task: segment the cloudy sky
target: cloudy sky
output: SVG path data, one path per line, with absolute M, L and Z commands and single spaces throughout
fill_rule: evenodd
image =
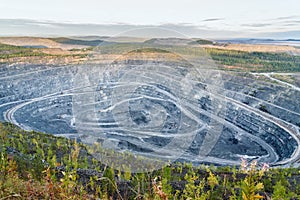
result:
M 104 34 L 109 35 L 135 28 L 152 27 L 170 28 L 192 37 L 200 36 L 207 37 L 263 37 L 300 38 L 300 11 L 300 0 L 185 0 L 147 0 L 84 0 L 84 1 L 72 0 L 0 0 L 0 35 L 19 35 L 47 34 L 51 35 L 62 34 L 72 35 L 81 34 Z

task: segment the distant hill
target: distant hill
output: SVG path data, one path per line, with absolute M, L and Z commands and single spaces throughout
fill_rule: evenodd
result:
M 192 41 L 191 39 L 175 38 L 153 38 L 148 40 L 147 40 L 143 43 L 148 44 L 166 45 L 187 45 L 191 43 Z
M 79 40 L 79 41 L 62 37 L 60 38 L 51 38 L 31 37 L 0 37 L 0 43 L 16 46 L 18 46 L 30 48 L 59 48 L 64 50 L 77 49 L 86 48 L 90 46 L 91 45 L 95 45 L 102 42 L 102 40 L 97 40 L 86 42 L 83 40 Z
M 63 44 L 75 45 L 90 46 L 97 46 L 103 42 L 103 40 L 85 40 L 73 39 L 62 37 L 58 38 L 48 38 L 56 42 Z
M 47 46 L 39 45 L 25 45 L 21 47 L 28 48 L 38 49 L 49 48 Z
M 300 46 L 300 39 L 289 39 L 283 40 L 265 39 L 260 39 L 238 38 L 238 39 L 220 40 L 218 40 L 219 43 L 223 43 L 240 44 L 261 44 L 278 45 L 283 45 L 296 46 Z
M 191 43 L 189 44 L 195 44 L 206 45 L 210 45 L 215 44 L 215 42 L 210 40 L 201 39 L 197 39 Z

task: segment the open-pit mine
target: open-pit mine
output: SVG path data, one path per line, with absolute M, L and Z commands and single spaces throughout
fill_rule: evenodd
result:
M 166 47 L 152 48 L 145 46 L 132 48 L 123 52 L 112 51 L 102 47 L 84 62 L 77 64 L 55 64 L 5 63 L 0 65 L 0 121 L 10 122 L 26 130 L 34 130 L 76 139 L 87 144 L 100 143 L 102 147 L 122 152 L 129 151 L 138 155 L 172 161 L 187 161 L 195 164 L 210 163 L 221 165 L 239 165 L 241 157 L 250 160 L 255 159 L 263 163 L 268 163 L 272 166 L 298 164 L 300 157 L 300 87 L 283 82 L 271 73 L 248 73 L 219 70 L 210 57 L 199 52 L 189 58 L 195 49 Z M 296 73 L 286 74 L 300 77 Z M 112 55 L 113 58 L 105 59 Z

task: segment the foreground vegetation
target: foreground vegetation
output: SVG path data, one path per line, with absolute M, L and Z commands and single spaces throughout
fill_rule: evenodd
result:
M 71 140 L 41 133 L 24 131 L 10 124 L 0 124 L 0 199 L 100 199 L 225 199 L 241 199 L 245 200 L 264 199 L 300 199 L 300 173 L 298 168 L 287 168 L 283 169 L 275 168 L 268 169 L 266 165 L 260 166 L 254 161 L 248 164 L 244 159 L 240 168 L 228 167 L 200 166 L 196 167 L 186 163 L 182 164 L 177 163 L 166 165 L 160 169 L 149 172 L 139 173 L 134 173 L 129 170 L 121 171 L 101 163 L 89 154 L 88 147 Z

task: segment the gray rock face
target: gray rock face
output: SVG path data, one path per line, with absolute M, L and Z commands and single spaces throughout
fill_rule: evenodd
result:
M 0 66 L 0 121 L 9 121 L 27 130 L 33 130 L 56 134 L 62 134 L 67 137 L 77 137 L 86 143 L 100 142 L 103 147 L 112 148 L 118 151 L 130 151 L 140 155 L 165 159 L 183 160 L 195 163 L 239 164 L 240 157 L 255 159 L 277 165 L 297 162 L 299 155 L 300 93 L 290 88 L 257 81 L 252 79 L 219 72 L 213 72 L 221 75 L 223 86 L 212 80 L 215 74 L 211 74 L 207 77 L 210 81 L 200 80 L 190 75 L 187 71 L 173 63 L 147 63 L 147 70 L 143 70 L 145 63 L 141 62 L 125 63 L 129 71 L 120 70 L 115 74 L 104 73 L 97 71 L 91 66 L 10 65 Z M 139 76 L 128 73 L 135 70 Z M 78 75 L 81 70 L 87 71 Z

